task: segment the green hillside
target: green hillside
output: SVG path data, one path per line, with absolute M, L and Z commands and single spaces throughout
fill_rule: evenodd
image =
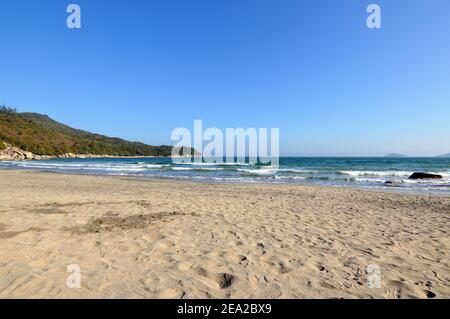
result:
M 54 120 L 45 115 L 34 113 L 16 113 L 13 111 L 3 112 L 0 109 L 0 140 L 11 144 L 24 150 L 40 155 L 58 155 L 67 153 L 82 154 L 91 154 L 98 155 L 105 154 L 117 156 L 170 156 L 172 148 L 171 146 L 152 146 L 137 142 L 132 142 L 117 138 L 113 138 L 76 129 L 70 127 Z

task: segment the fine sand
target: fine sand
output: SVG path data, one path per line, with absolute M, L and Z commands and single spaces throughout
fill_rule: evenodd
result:
M 450 197 L 368 191 L 328 187 L 242 184 L 238 185 L 208 184 L 174 181 L 134 180 L 127 178 L 69 175 L 0 170 L 0 298 L 51 298 L 450 298 L 450 292 Z M 366 266 L 376 263 L 381 269 L 380 288 L 368 288 Z M 76 274 L 68 272 L 68 265 L 80 265 L 82 286 L 78 289 L 68 287 L 65 282 Z

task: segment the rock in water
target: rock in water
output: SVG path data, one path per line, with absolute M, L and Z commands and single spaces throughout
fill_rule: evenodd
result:
M 443 176 L 435 174 L 423 173 L 414 173 L 408 178 L 411 179 L 442 179 L 443 177 Z

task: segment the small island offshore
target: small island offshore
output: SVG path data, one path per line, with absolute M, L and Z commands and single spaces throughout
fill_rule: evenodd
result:
M 396 153 L 392 153 L 387 155 L 384 157 L 391 158 L 403 158 L 408 156 L 405 155 Z

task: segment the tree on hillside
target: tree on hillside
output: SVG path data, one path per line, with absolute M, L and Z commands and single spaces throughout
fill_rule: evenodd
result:
M 1 105 L 0 108 L 0 114 L 13 114 L 17 113 L 17 110 L 14 108 L 9 107 L 4 105 Z

